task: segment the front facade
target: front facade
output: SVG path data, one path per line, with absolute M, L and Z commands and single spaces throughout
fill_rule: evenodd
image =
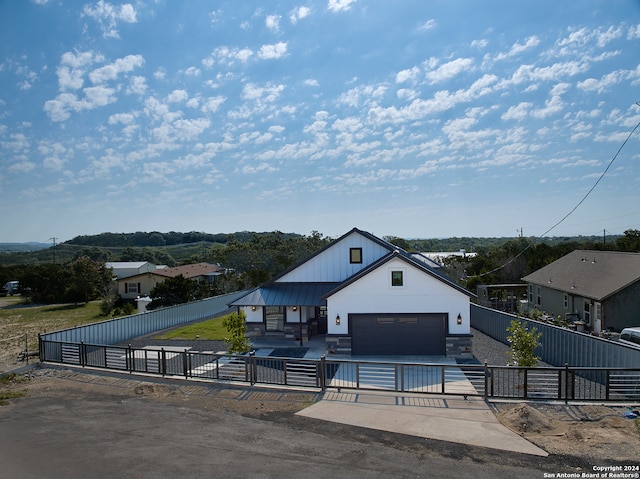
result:
M 634 253 L 603 251 L 577 250 L 523 278 L 527 285 L 527 310 L 536 309 L 555 318 L 559 318 L 584 326 L 586 330 L 599 333 L 605 330 L 621 331 L 625 327 L 640 326 L 640 253 Z
M 470 311 L 469 300 L 473 295 L 444 276 L 428 262 L 366 232 L 354 228 L 303 262 L 232 303 L 246 313 L 249 336 L 266 336 L 303 339 L 317 333 L 325 335 L 328 352 L 357 355 L 444 355 L 463 358 L 471 356 Z

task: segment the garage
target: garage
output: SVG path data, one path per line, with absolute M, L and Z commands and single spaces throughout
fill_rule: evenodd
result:
M 416 314 L 398 313 L 396 314 L 349 314 L 349 321 L 353 355 L 446 355 L 446 339 L 447 313 L 432 313 Z

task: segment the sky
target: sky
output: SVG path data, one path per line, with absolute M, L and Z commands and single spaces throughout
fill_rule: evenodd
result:
M 412 238 L 607 235 L 640 228 L 640 128 L 624 144 L 640 119 L 640 0 L 525 1 L 469 0 L 324 0 L 274 1 L 149 0 L 133 1 L 0 0 L 0 242 L 65 241 L 79 235 L 144 231 L 229 233 L 237 231 L 281 231 L 337 237 L 356 227 L 381 236 Z

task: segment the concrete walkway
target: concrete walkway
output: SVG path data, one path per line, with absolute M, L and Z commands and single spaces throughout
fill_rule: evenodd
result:
M 470 398 L 466 400 L 462 397 L 448 396 L 400 394 L 377 392 L 335 392 L 327 391 L 321 401 L 297 413 L 301 416 L 350 425 L 426 438 L 546 457 L 548 453 L 527 441 L 501 424 L 482 398 Z

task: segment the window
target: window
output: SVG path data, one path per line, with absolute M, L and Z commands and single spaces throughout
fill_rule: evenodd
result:
M 350 248 L 350 263 L 353 264 L 362 264 L 362 248 Z
M 533 303 L 533 285 L 529 284 L 528 289 L 529 297 L 528 299 L 529 303 Z
M 125 283 L 125 293 L 129 293 L 136 294 L 140 292 L 139 283 Z
M 399 287 L 404 286 L 403 279 L 403 271 L 392 271 L 391 274 L 391 285 L 394 287 Z
M 537 305 L 541 305 L 541 288 L 539 287 L 537 287 L 537 296 L 536 303 Z
M 266 331 L 284 331 L 285 308 L 282 306 L 268 306 L 264 308 L 265 314 L 265 327 Z
M 563 297 L 564 308 L 567 309 L 568 309 L 568 295 L 566 294 L 564 294 Z

